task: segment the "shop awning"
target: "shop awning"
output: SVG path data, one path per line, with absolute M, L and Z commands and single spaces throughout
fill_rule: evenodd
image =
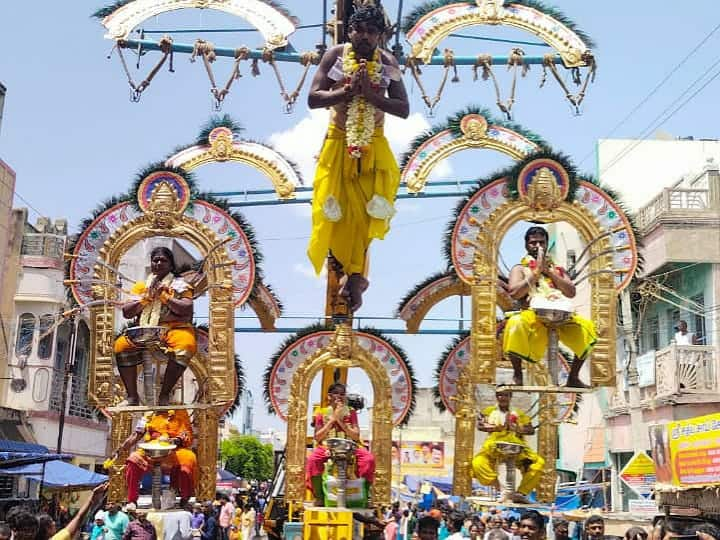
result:
M 87 487 L 94 487 L 108 480 L 108 476 L 96 473 L 60 460 L 46 461 L 44 466 L 45 470 L 43 476 L 43 465 L 36 463 L 2 469 L 2 474 L 13 475 L 22 475 L 37 481 L 42 481 L 45 488 L 50 488 L 77 489 Z

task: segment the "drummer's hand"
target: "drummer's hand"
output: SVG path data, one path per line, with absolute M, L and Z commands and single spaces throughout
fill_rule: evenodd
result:
M 167 304 L 172 297 L 173 299 L 173 292 L 170 288 L 166 287 L 162 287 L 159 291 L 158 297 L 162 304 Z

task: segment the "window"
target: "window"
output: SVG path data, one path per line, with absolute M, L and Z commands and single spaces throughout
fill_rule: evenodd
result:
M 643 348 L 642 352 L 646 352 L 652 350 L 657 350 L 660 348 L 659 321 L 657 314 L 654 317 L 648 318 L 642 338 Z
M 705 312 L 705 305 L 704 294 L 700 294 L 691 298 L 694 303 L 701 307 L 698 311 L 704 314 L 703 315 L 693 314 L 694 320 L 693 330 L 697 345 L 710 345 L 711 343 L 706 331 Z
M 77 332 L 75 358 L 74 371 L 72 377 L 71 391 L 68 413 L 71 415 L 91 419 L 93 416 L 93 408 L 88 406 L 87 399 L 88 367 L 88 357 L 90 345 L 90 335 L 89 328 L 84 322 L 80 321 L 77 328 Z
M 54 342 L 55 332 L 53 327 L 55 322 L 55 317 L 50 314 L 45 314 L 40 317 L 39 330 L 38 357 L 41 359 L 49 359 L 51 356 Z
M 25 359 L 31 354 L 36 322 L 36 317 L 30 313 L 23 313 L 18 320 L 18 325 L 15 350 L 16 357 L 24 357 Z
M 668 333 L 668 343 L 674 339 L 675 334 L 677 331 L 676 329 L 680 320 L 680 309 L 667 309 Z

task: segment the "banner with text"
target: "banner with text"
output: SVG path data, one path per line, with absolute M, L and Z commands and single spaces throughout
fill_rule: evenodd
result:
M 402 470 L 406 472 L 411 472 L 417 469 L 441 469 L 445 467 L 445 455 L 444 442 L 440 441 L 400 441 L 392 441 L 392 462 L 393 468 L 402 463 Z
M 680 487 L 720 486 L 720 413 L 708 415 L 680 421 L 669 422 L 667 426 L 671 459 L 672 479 L 673 484 Z

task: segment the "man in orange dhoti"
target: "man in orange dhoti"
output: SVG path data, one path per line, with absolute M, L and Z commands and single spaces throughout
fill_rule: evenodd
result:
M 188 413 L 184 410 L 170 410 L 150 413 L 140 419 L 133 434 L 128 437 L 105 465 L 106 469 L 110 467 L 121 451 L 127 450 L 137 443 L 155 441 L 173 444 L 177 447 L 162 463 L 163 472 L 171 474 L 171 485 L 180 493 L 181 503 L 186 501 L 193 495 L 197 471 L 197 458 L 190 448 L 193 441 L 192 425 Z M 125 467 L 125 474 L 129 502 L 137 502 L 139 491 L 139 484 L 144 473 L 151 471 L 153 465 L 142 449 L 136 449 L 128 458 Z

